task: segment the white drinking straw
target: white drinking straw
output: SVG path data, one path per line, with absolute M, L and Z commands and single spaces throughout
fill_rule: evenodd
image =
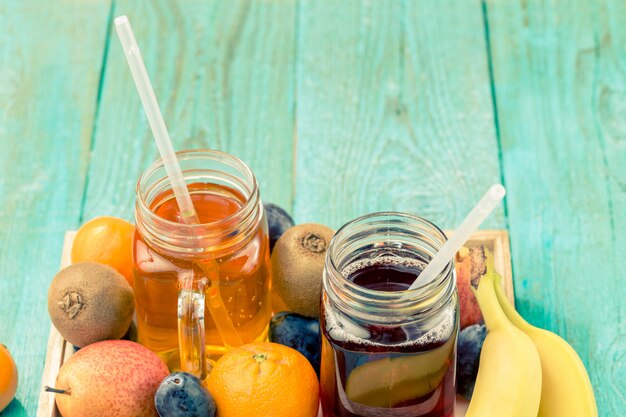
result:
M 169 179 L 183 220 L 185 224 L 196 224 L 200 223 L 175 154 L 171 140 L 161 113 L 138 46 L 131 26 L 127 16 L 123 15 L 115 18 L 114 23 L 123 49 L 150 125 Z M 217 329 L 226 345 L 235 346 L 243 344 L 240 339 L 233 323 L 228 316 L 227 311 L 219 292 L 219 280 L 211 275 L 207 275 L 215 286 L 209 295 L 210 301 L 207 306 L 214 319 Z M 182 289 L 189 291 L 179 293 L 179 301 L 185 304 L 184 311 L 192 311 L 193 293 L 193 275 L 188 275 L 183 279 L 179 278 Z M 202 366 L 200 375 L 205 376 L 207 366 Z M 200 351 L 204 356 L 204 344 L 201 344 Z M 214 260 L 206 261 L 215 265 Z
M 168 132 L 160 110 L 139 49 L 131 26 L 127 16 L 123 15 L 115 18 L 114 23 L 139 94 L 167 174 L 171 184 L 183 221 L 187 224 L 196 224 L 200 223 L 191 199 Z
M 450 239 L 445 243 L 434 257 L 409 288 L 410 291 L 427 284 L 433 280 L 443 269 L 455 255 L 465 242 L 469 239 L 471 235 L 489 215 L 506 194 L 505 188 L 499 184 L 495 184 L 489 189 L 456 230 Z

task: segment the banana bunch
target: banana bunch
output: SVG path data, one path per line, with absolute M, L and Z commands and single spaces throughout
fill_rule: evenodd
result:
M 572 347 L 556 334 L 530 325 L 517 313 L 504 294 L 500 277 L 494 270 L 492 255 L 484 247 L 472 248 L 472 288 L 481 310 L 488 332 L 481 351 L 479 370 L 473 394 L 466 417 L 598 417 L 594 395 L 589 378 L 582 362 Z

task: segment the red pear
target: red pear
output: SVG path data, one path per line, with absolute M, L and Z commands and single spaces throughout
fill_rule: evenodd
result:
M 154 395 L 160 383 L 169 373 L 167 366 L 155 353 L 137 343 L 123 340 L 108 340 L 91 344 L 81 349 L 75 354 L 61 367 L 56 382 L 55 392 L 58 409 L 63 417 L 158 417 L 154 403 Z

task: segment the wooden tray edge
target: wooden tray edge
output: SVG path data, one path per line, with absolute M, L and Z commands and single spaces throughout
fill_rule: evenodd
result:
M 74 350 L 72 346 L 66 342 L 54 326 L 55 325 L 51 325 L 47 347 L 47 351 L 42 380 L 38 407 L 36 417 L 61 417 L 56 407 L 54 394 L 49 393 L 44 390 L 46 386 L 54 386 L 56 382 L 56 377 L 61 366 L 70 357 Z M 71 245 L 76 234 L 76 231 L 67 231 L 64 236 L 63 250 L 61 259 L 60 270 L 71 264 Z

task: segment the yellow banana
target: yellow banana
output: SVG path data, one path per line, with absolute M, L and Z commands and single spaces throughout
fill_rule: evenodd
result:
M 549 331 L 532 326 L 519 315 L 508 301 L 503 291 L 500 277 L 498 276 L 496 282 L 496 292 L 500 305 L 510 322 L 530 337 L 538 350 L 541 362 L 542 372 L 542 390 L 539 408 L 538 417 L 597 417 L 598 413 L 592 387 L 584 365 L 574 349 L 567 342 L 557 335 Z
M 541 365 L 539 355 L 531 339 L 508 320 L 501 307 L 497 297 L 494 284 L 497 277 L 492 270 L 487 269 L 487 273 L 482 272 L 472 277 L 472 289 L 478 301 L 488 332 L 481 351 L 478 374 L 473 395 L 465 417 L 537 417 L 541 393 Z

